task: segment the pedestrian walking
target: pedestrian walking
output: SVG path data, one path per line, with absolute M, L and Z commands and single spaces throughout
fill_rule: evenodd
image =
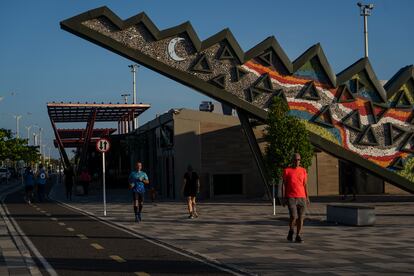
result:
M 284 169 L 283 176 L 283 181 L 282 192 L 284 199 L 282 202 L 283 206 L 287 204 L 289 211 L 290 216 L 289 225 L 289 230 L 287 238 L 289 241 L 293 241 L 294 229 L 295 225 L 297 230 L 296 235 L 295 242 L 299 243 L 303 242 L 302 236 L 302 232 L 305 213 L 307 207 L 310 203 L 308 195 L 307 186 L 307 174 L 306 169 L 300 166 L 301 157 L 299 153 L 293 155 L 292 166 Z
M 39 168 L 36 175 L 37 189 L 38 202 L 43 202 L 45 198 L 45 187 L 47 182 L 48 176 L 48 175 L 43 165 L 44 164 L 39 164 Z
M 142 219 L 142 212 L 144 199 L 145 189 L 145 185 L 148 185 L 150 183 L 147 175 L 142 169 L 142 164 L 139 160 L 138 162 L 136 162 L 135 170 L 130 173 L 128 180 L 130 188 L 132 192 L 133 202 L 133 206 L 135 217 L 135 222 L 140 222 Z
M 69 200 L 73 199 L 72 198 L 72 191 L 74 183 L 74 173 L 72 165 L 67 168 L 65 168 L 64 173 L 64 179 L 66 191 L 66 198 Z
M 35 177 L 33 172 L 30 166 L 27 166 L 23 174 L 24 181 L 25 187 L 25 201 L 30 204 L 33 202 L 33 192 L 35 181 Z
M 196 205 L 196 197 L 199 192 L 200 188 L 200 186 L 199 177 L 197 173 L 193 171 L 193 169 L 191 165 L 187 166 L 187 171 L 184 175 L 184 183 L 182 187 L 183 194 L 184 196 L 187 200 L 187 206 L 189 214 L 189 219 L 197 218 L 198 216 Z
M 83 188 L 83 191 L 84 195 L 88 195 L 89 187 L 89 185 L 91 181 L 91 175 L 89 173 L 87 169 L 83 169 L 79 177 L 80 183 Z

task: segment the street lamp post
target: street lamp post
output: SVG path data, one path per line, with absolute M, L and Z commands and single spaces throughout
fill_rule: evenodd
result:
M 137 103 L 136 90 L 136 73 L 139 66 L 138 64 L 134 64 L 127 67 L 131 68 L 131 71 L 133 75 L 133 104 L 135 104 Z M 139 128 L 138 127 L 138 117 L 134 119 L 133 129 Z
M 360 2 L 357 3 L 357 4 L 360 9 L 360 16 L 363 16 L 364 18 L 364 39 L 365 57 L 368 57 L 368 24 L 367 17 L 371 15 L 371 12 L 374 7 L 374 5 L 372 4 L 364 4 Z
M 14 115 L 14 117 L 16 120 L 16 138 L 19 138 L 19 121 L 22 117 L 22 115 Z
M 25 127 L 27 131 L 27 141 L 28 139 L 27 143 L 29 146 L 30 138 L 30 130 L 32 126 L 32 125 L 28 126 L 25 126 Z
M 46 156 L 45 158 L 46 154 L 45 151 L 46 145 L 42 145 L 42 153 L 43 165 L 45 162 Z
M 36 146 L 37 146 L 37 135 L 34 131 L 33 133 L 33 145 Z
M 38 140 L 39 147 L 39 153 L 41 154 L 43 153 L 42 148 L 42 129 L 43 128 L 39 127 L 39 131 L 38 135 L 39 139 L 38 137 L 39 141 Z
M 48 161 L 50 167 L 51 153 L 51 148 L 49 145 L 48 150 Z

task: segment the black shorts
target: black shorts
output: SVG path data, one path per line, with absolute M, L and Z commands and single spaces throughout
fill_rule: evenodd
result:
M 187 186 L 186 186 L 184 190 L 184 196 L 187 197 L 195 197 L 197 194 L 197 187 Z
M 25 191 L 28 193 L 33 191 L 33 186 L 32 185 L 28 185 L 26 186 L 25 187 Z
M 132 193 L 133 200 L 134 202 L 138 200 L 139 201 L 143 202 L 144 198 L 144 194 L 143 193 L 133 192 Z
M 287 201 L 290 217 L 296 219 L 299 217 L 299 218 L 303 219 L 305 215 L 306 207 L 306 198 L 288 198 Z

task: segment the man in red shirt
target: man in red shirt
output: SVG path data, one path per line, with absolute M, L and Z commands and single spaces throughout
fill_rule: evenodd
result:
M 295 241 L 300 243 L 303 242 L 301 235 L 306 207 L 310 202 L 309 201 L 307 189 L 307 173 L 306 169 L 300 166 L 301 157 L 299 153 L 295 153 L 293 160 L 293 166 L 285 169 L 283 173 L 283 187 L 282 185 L 283 193 L 283 207 L 286 203 L 288 206 L 290 217 L 289 226 L 289 230 L 287 238 L 289 241 L 293 241 L 294 229 L 295 224 L 297 228 L 296 238 Z

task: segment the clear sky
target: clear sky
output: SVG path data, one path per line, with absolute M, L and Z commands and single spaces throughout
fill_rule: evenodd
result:
M 126 59 L 60 29 L 58 22 L 91 9 L 106 5 L 124 20 L 144 10 L 160 29 L 169 28 L 189 20 L 201 39 L 205 39 L 225 28 L 229 27 L 245 52 L 269 36 L 274 36 L 292 61 L 314 44 L 320 42 L 333 70 L 338 73 L 363 56 L 363 21 L 355 1 L 350 0 L 252 1 L 212 0 L 204 1 L 184 0 L 174 1 L 142 0 L 91 1 L 79 0 L 0 0 L 0 127 L 16 130 L 14 114 L 21 114 L 20 127 L 21 136 L 27 137 L 25 126 L 36 125 L 44 128 L 44 143 L 52 145 L 53 134 L 47 114 L 46 103 L 51 101 L 94 102 L 117 102 L 122 100 L 121 94 L 132 91 L 132 76 L 127 65 L 132 64 Z M 401 67 L 414 63 L 414 39 L 412 18 L 414 13 L 414 0 L 372 0 L 375 7 L 369 20 L 369 57 L 378 78 L 384 80 L 391 78 Z M 137 77 L 138 102 L 151 103 L 151 108 L 141 116 L 141 124 L 170 109 L 184 107 L 197 109 L 200 102 L 209 98 L 145 68 L 140 67 Z M 58 127 L 72 127 L 61 123 Z

